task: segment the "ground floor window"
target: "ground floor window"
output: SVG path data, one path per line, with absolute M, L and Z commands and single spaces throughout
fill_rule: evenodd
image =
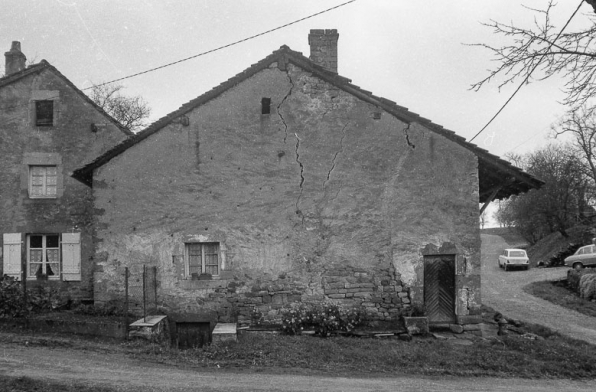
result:
M 45 279 L 71 281 L 81 281 L 81 233 L 71 232 L 73 233 L 2 233 L 2 261 L 3 273 L 17 279 Z M 25 251 L 21 252 L 24 246 Z
M 51 279 L 58 279 L 60 275 L 60 235 L 56 234 L 32 234 L 27 236 L 27 243 L 28 249 L 27 253 L 28 259 L 27 277 L 32 278 L 44 275 Z
M 202 274 L 219 275 L 221 266 L 220 247 L 218 242 L 211 242 L 209 243 L 187 243 L 185 248 L 186 254 L 186 270 L 187 276 L 191 276 L 194 274 Z

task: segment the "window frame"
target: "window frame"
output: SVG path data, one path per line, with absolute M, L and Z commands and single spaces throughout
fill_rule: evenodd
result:
M 40 99 L 34 101 L 35 119 L 35 126 L 40 127 L 53 127 L 55 124 L 55 104 L 54 100 L 48 99 Z M 40 116 L 40 113 L 44 115 L 45 116 Z
M 185 275 L 188 279 L 192 277 L 191 268 L 191 256 L 197 256 L 191 254 L 192 247 L 193 248 L 199 247 L 201 254 L 201 270 L 199 274 L 209 274 L 214 277 L 218 277 L 222 274 L 223 266 L 222 247 L 220 242 L 210 241 L 203 242 L 185 242 L 184 251 L 184 259 Z M 217 256 L 217 265 L 207 262 L 206 256 L 213 256 Z M 216 266 L 217 270 L 217 274 L 214 274 L 207 272 L 208 267 L 212 267 Z M 215 253 L 206 253 L 206 251 L 209 246 L 215 246 Z
M 28 165 L 28 189 L 29 197 L 33 199 L 54 199 L 58 197 L 58 180 L 59 172 L 58 165 Z M 42 177 L 42 185 L 41 183 L 42 190 L 42 194 L 35 194 L 33 189 L 39 185 L 34 184 L 34 180 L 35 174 L 36 169 L 44 169 L 43 176 L 36 176 L 38 177 Z M 48 169 L 54 169 L 54 174 L 49 176 Z M 53 193 L 48 193 L 48 188 L 50 188 L 53 187 Z M 51 181 L 47 181 L 53 176 L 53 184 Z
M 36 274 L 38 267 L 35 268 L 35 274 L 33 271 L 32 264 L 40 264 L 42 268 L 42 275 L 47 276 L 48 280 L 61 280 L 62 264 L 62 248 L 61 233 L 30 233 L 26 235 L 26 256 L 27 260 L 25 276 L 27 280 L 35 280 L 38 278 Z M 40 248 L 36 247 L 32 249 L 31 238 L 37 236 L 42 236 L 42 247 Z M 32 261 L 32 250 L 38 250 L 41 248 L 42 262 Z M 47 247 L 47 240 L 49 236 L 56 236 L 58 241 L 58 247 Z M 48 261 L 48 250 L 57 251 L 58 261 Z M 57 264 L 57 271 L 52 271 L 53 275 L 47 275 L 47 269 L 49 264 Z

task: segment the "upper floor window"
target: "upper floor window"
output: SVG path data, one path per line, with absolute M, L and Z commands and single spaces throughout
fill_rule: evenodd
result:
M 32 198 L 57 198 L 57 166 L 30 166 L 29 171 L 29 196 Z
M 39 101 L 35 101 L 35 126 L 54 126 L 54 100 L 41 100 Z

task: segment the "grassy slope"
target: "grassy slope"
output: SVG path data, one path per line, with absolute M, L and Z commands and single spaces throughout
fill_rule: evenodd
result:
M 528 254 L 533 266 L 540 261 L 546 262 L 556 253 L 566 248 L 571 244 L 579 244 L 584 245 L 590 242 L 590 235 L 585 233 L 585 227 L 577 227 L 569 230 L 569 237 L 567 238 L 563 237 L 559 232 L 553 233 L 542 239 L 528 249 Z

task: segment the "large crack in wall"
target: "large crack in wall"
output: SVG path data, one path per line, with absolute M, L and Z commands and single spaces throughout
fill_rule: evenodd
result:
M 284 125 L 284 130 L 285 134 L 284 139 L 284 144 L 286 143 L 288 134 L 288 126 L 281 112 L 281 107 L 291 94 L 295 86 L 289 72 L 286 72 L 289 82 L 291 86 L 288 92 L 281 101 L 277 107 L 277 113 L 281 120 Z
M 411 123 L 409 123 L 403 130 L 403 131 L 405 135 L 407 144 L 413 149 L 415 149 L 415 145 L 410 141 L 408 132 L 410 129 Z
M 339 154 L 343 152 L 343 143 L 347 133 L 347 128 L 349 124 L 349 121 L 342 129 L 342 136 L 340 140 L 340 150 L 335 153 L 332 161 L 332 165 L 329 171 L 328 172 L 327 177 L 323 184 L 324 189 L 326 185 L 329 180 L 330 180 L 331 174 L 333 171 L 336 165 L 336 160 Z
M 296 132 L 294 134 L 296 138 L 296 150 L 295 148 L 296 155 L 296 162 L 299 164 L 300 168 L 300 176 L 301 178 L 299 186 L 300 188 L 300 192 L 296 202 L 296 212 L 298 213 L 300 212 L 299 205 L 300 199 L 302 195 L 303 191 L 303 186 L 305 178 L 304 177 L 304 166 L 302 162 L 300 160 L 300 152 L 299 154 L 300 142 L 301 140 Z

